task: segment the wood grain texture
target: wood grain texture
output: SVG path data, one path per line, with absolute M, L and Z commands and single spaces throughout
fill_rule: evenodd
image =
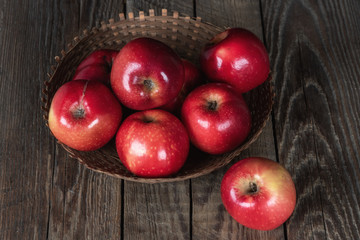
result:
M 118 14 L 125 11 L 125 0 L 121 1 L 107 0 L 108 1 L 90 0 L 81 0 L 79 10 L 79 27 L 82 31 L 84 28 L 95 27 L 101 27 L 101 21 L 107 22 L 111 17 L 118 21 Z
M 76 160 L 68 158 L 66 153 L 57 153 L 58 158 L 62 157 L 64 160 L 55 163 L 55 168 L 53 184 L 51 195 L 51 208 L 48 239 L 119 239 L 121 235 L 121 180 L 91 171 L 78 164 Z
M 243 27 L 248 28 L 254 30 L 257 35 L 262 38 L 261 25 L 261 20 L 259 3 L 256 1 L 246 0 L 242 0 L 212 1 L 196 0 L 196 10 L 197 16 L 202 17 L 203 21 L 209 22 L 221 27 Z
M 152 239 L 156 240 L 161 239 L 165 240 L 170 239 L 191 239 L 190 232 L 190 208 L 189 181 L 155 184 L 144 184 L 125 181 L 124 210 L 124 239 Z
M 295 211 L 287 225 L 287 239 L 360 239 L 360 206 L 359 202 L 360 192 L 360 156 L 359 152 L 360 132 L 359 82 L 360 76 L 359 45 L 360 1 L 324 1 L 316 3 L 309 1 L 262 1 L 266 39 L 270 50 L 276 88 L 278 92 L 275 104 L 275 122 L 280 161 L 289 169 L 294 178 L 297 189 L 298 201 Z
M 144 239 L 148 240 L 152 239 L 156 240 L 161 239 L 190 239 L 191 235 L 190 228 L 191 224 L 190 219 L 190 203 L 189 180 L 186 181 L 160 184 L 141 184 L 128 181 L 124 181 L 124 228 L 123 239 Z M 133 12 L 135 16 L 138 16 L 138 11 L 144 11 L 147 16 L 149 9 L 154 9 L 156 15 L 161 15 L 161 9 L 165 8 L 170 11 L 172 9 L 185 14 L 192 15 L 193 9 L 193 5 L 192 1 L 128 1 L 126 3 L 126 13 Z
M 283 227 L 267 232 L 263 232 L 246 228 L 236 222 L 226 211 L 222 203 L 220 192 L 222 177 L 230 166 L 241 159 L 251 156 L 257 156 L 266 157 L 276 161 L 275 145 L 273 137 L 271 118 L 260 137 L 249 149 L 244 152 L 228 166 L 206 176 L 192 180 L 193 223 L 192 230 L 194 239 L 284 239 Z M 253 32 L 262 40 L 262 31 L 260 9 L 259 1 L 198 1 L 195 2 L 197 7 L 196 12 L 203 20 L 220 26 L 239 27 L 246 28 Z

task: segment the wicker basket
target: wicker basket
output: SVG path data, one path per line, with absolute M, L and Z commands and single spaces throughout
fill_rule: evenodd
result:
M 44 82 L 42 101 L 43 116 L 47 126 L 50 105 L 53 97 L 58 88 L 66 82 L 71 80 L 76 68 L 81 61 L 94 50 L 103 48 L 120 50 L 126 43 L 135 38 L 143 36 L 154 38 L 166 43 L 182 57 L 197 64 L 202 47 L 215 35 L 226 29 L 202 22 L 200 18 L 195 19 L 181 15 L 177 12 L 173 12 L 172 16 L 167 16 L 167 10 L 163 8 L 161 16 L 155 16 L 154 10 L 149 10 L 149 16 L 145 16 L 143 12 L 139 12 L 139 17 L 134 17 L 134 13 L 129 13 L 127 20 L 123 13 L 119 14 L 120 20 L 110 19 L 108 23 L 102 22 L 100 28 L 94 28 L 90 31 L 86 29 L 81 36 L 75 37 L 72 43 L 68 44 L 68 50 L 61 51 L 61 57 L 55 56 L 56 64 L 51 67 L 52 72 L 48 74 L 49 79 Z M 245 94 L 252 116 L 252 129 L 246 141 L 234 151 L 220 155 L 208 155 L 191 146 L 188 159 L 182 169 L 175 175 L 164 178 L 141 178 L 133 175 L 122 165 L 116 151 L 114 139 L 101 149 L 90 152 L 83 152 L 75 150 L 59 142 L 72 158 L 77 159 L 89 169 L 127 180 L 149 183 L 178 181 L 205 175 L 227 164 L 258 138 L 269 117 L 273 102 L 273 93 L 271 83 L 268 79 L 264 84 Z

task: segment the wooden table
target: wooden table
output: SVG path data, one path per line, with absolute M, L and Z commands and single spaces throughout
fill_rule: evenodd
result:
M 269 0 L 224 0 L 144 1 L 126 0 L 122 1 L 78 0 L 74 1 L 18 0 L 0 0 L 0 193 L 0 239 L 210 239 L 360 239 L 360 43 L 360 0 L 332 0 L 316 1 L 294 0 L 281 1 Z M 220 185 L 222 177 L 229 166 L 202 177 L 181 182 L 158 184 L 142 184 L 121 180 L 89 170 L 68 156 L 51 135 L 42 118 L 40 97 L 42 85 L 54 59 L 72 38 L 86 28 L 100 25 L 101 21 L 117 17 L 120 12 L 134 12 L 136 16 L 139 10 L 147 11 L 151 8 L 160 14 L 162 8 L 179 11 L 190 16 L 200 16 L 202 20 L 219 26 L 244 27 L 252 31 L 264 41 L 269 51 L 276 93 L 275 102 L 271 118 L 260 138 L 236 159 L 232 163 L 249 156 L 264 156 L 280 162 L 290 171 L 297 189 L 297 206 L 291 218 L 279 228 L 266 232 L 248 229 L 235 222 L 225 210 L 220 197 Z

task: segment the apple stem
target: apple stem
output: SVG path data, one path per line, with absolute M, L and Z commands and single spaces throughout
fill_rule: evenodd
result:
M 77 119 L 80 119 L 85 117 L 85 110 L 83 104 L 84 99 L 86 90 L 88 85 L 89 81 L 86 81 L 86 82 L 83 89 L 82 95 L 80 99 L 80 103 L 79 104 L 72 113 L 73 117 Z
M 217 102 L 215 101 L 209 101 L 208 104 L 208 109 L 212 111 L 215 111 L 217 108 Z
M 258 192 L 258 188 L 256 184 L 257 183 L 251 182 L 249 184 L 249 192 L 250 194 L 254 194 Z
M 85 94 L 89 81 L 90 80 L 87 80 L 84 86 L 82 94 L 80 101 L 80 108 L 84 109 L 83 108 L 83 100 L 85 96 Z

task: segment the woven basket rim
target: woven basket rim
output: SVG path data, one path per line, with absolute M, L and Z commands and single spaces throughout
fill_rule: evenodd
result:
M 119 21 L 115 21 L 114 19 L 109 19 L 107 23 L 102 20 L 100 28 L 94 27 L 91 30 L 85 29 L 80 36 L 74 37 L 73 41 L 67 44 L 67 50 L 61 50 L 61 56 L 55 56 L 56 63 L 51 66 L 51 71 L 47 74 L 48 79 L 44 81 L 44 85 L 41 98 L 42 104 L 41 108 L 46 127 L 49 127 L 48 122 L 48 115 L 52 99 L 50 86 L 53 84 L 53 80 L 56 75 L 59 68 L 66 59 L 66 57 L 84 41 L 90 39 L 94 36 L 99 33 L 111 32 L 115 29 L 122 29 L 123 26 L 131 26 L 125 30 L 128 30 L 135 26 L 143 27 L 145 23 L 149 22 L 153 23 L 158 22 L 162 24 L 170 24 L 166 26 L 178 26 L 179 22 L 183 23 L 193 31 L 202 31 L 202 29 L 208 29 L 219 32 L 224 31 L 226 27 L 221 28 L 210 23 L 202 21 L 200 17 L 194 18 L 181 14 L 176 11 L 173 12 L 172 16 L 167 16 L 167 9 L 162 9 L 161 16 L 156 16 L 154 10 L 150 8 L 148 17 L 147 15 L 146 17 L 143 11 L 139 11 L 139 16 L 135 18 L 134 13 L 130 12 L 128 14 L 128 18 L 125 18 L 125 14 L 121 13 L 119 15 Z M 229 164 L 234 158 L 238 156 L 240 152 L 248 148 L 252 143 L 256 141 L 266 124 L 270 116 L 274 97 L 273 84 L 271 80 L 271 72 L 268 79 L 264 84 L 269 84 L 270 103 L 269 101 L 266 115 L 258 131 L 250 137 L 249 137 L 234 151 L 228 153 L 226 158 L 220 163 L 201 171 L 186 175 L 165 177 L 166 178 L 145 178 L 132 175 L 121 175 L 112 173 L 104 169 L 97 169 L 92 167 L 83 159 L 76 155 L 73 149 L 58 141 L 58 142 L 68 153 L 70 157 L 78 160 L 81 164 L 94 171 L 107 174 L 107 175 L 135 182 L 150 183 L 170 182 L 181 181 L 202 176 L 222 167 Z M 114 44 L 120 44 L 121 42 L 114 41 Z M 104 44 L 104 48 L 109 47 Z

